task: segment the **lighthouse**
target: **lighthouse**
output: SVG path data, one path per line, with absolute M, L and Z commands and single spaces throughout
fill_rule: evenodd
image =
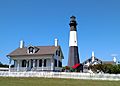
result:
M 77 27 L 76 17 L 75 16 L 71 16 L 70 19 L 70 24 L 69 22 L 70 27 L 70 31 L 69 44 L 69 49 L 68 62 L 68 66 L 70 66 L 70 67 L 80 63 L 79 57 L 78 48 L 77 35 L 77 30 L 76 25 Z

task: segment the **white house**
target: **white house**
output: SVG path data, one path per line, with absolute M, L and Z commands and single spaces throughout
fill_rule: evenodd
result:
M 94 52 L 92 52 L 92 54 L 91 58 L 90 58 L 86 60 L 82 63 L 83 65 L 83 72 L 92 72 L 90 68 L 88 67 L 91 65 L 104 64 L 110 64 L 115 65 L 116 63 L 116 58 L 114 56 L 113 61 L 104 61 L 99 59 L 95 57 Z
M 58 46 L 58 43 L 56 38 L 55 40 L 55 46 L 32 46 L 24 47 L 24 43 L 22 40 L 20 43 L 20 47 L 16 49 L 9 54 L 7 55 L 10 59 L 10 63 L 11 65 L 11 60 L 15 61 L 14 62 L 14 67 L 11 67 L 9 64 L 9 68 L 10 70 L 8 71 L 61 71 L 62 64 L 63 54 L 60 46 Z
M 89 69 L 90 64 L 91 65 L 102 64 L 102 60 L 99 59 L 95 57 L 94 52 L 92 52 L 92 54 L 91 58 L 88 59 L 83 62 L 83 72 L 91 72 L 91 69 Z

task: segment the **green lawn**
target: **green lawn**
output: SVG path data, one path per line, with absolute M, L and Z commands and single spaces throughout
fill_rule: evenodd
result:
M 97 81 L 93 80 L 83 80 L 69 79 L 56 79 L 42 78 L 10 78 L 6 77 L 8 78 L 2 77 L 0 77 L 0 86 L 120 86 L 120 81 L 103 81 L 95 80 Z

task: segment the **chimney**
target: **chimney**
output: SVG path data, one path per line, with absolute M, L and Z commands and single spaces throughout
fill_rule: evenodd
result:
M 58 40 L 59 39 L 55 38 L 55 47 L 59 46 L 58 45 Z
M 92 57 L 94 57 L 94 51 L 92 51 Z
M 22 39 L 20 42 L 20 48 L 24 48 L 24 41 Z
M 92 53 L 92 63 L 95 59 L 95 55 L 93 50 Z
M 115 56 L 113 58 L 113 62 L 115 62 L 116 64 L 117 60 Z

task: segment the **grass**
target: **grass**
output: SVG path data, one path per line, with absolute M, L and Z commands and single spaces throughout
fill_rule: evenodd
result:
M 120 86 L 120 81 L 106 81 L 92 80 L 83 80 L 69 79 L 57 79 L 53 78 L 55 79 L 45 78 L 16 78 L 4 77 L 0 77 L 0 86 Z

